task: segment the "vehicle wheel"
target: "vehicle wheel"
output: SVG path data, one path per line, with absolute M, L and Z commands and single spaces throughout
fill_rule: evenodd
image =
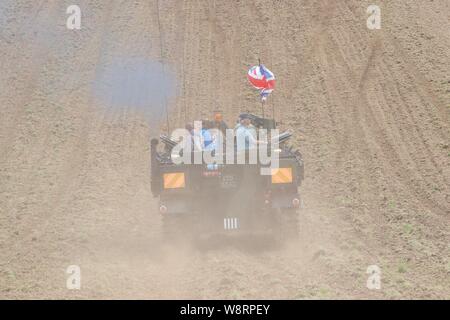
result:
M 294 208 L 284 208 L 282 209 L 277 209 L 276 216 L 276 225 L 275 236 L 277 241 L 281 243 L 292 241 L 298 239 L 299 233 L 298 211 Z

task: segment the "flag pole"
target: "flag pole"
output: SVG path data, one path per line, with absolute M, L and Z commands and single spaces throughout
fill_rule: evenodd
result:
M 273 97 L 272 100 L 272 117 L 275 122 L 275 102 L 274 104 L 275 97 Z

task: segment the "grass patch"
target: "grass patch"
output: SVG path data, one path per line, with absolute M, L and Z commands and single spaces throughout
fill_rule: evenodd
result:
M 403 225 L 403 232 L 407 234 L 411 234 L 413 231 L 413 226 L 411 224 L 407 224 L 407 223 Z
M 388 203 L 388 207 L 391 209 L 395 209 L 396 207 L 396 202 L 392 200 L 391 199 Z
M 398 273 L 402 273 L 402 274 L 407 272 L 407 269 L 405 264 L 400 264 L 402 265 L 399 265 L 397 269 Z

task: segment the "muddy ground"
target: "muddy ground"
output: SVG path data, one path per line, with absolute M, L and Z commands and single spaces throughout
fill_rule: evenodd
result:
M 222 1 L 167 0 L 161 1 L 77 0 L 82 12 L 82 30 L 67 30 L 66 25 L 68 1 L 2 0 L 0 6 L 0 298 L 54 298 L 276 298 L 299 299 L 322 298 L 367 299 L 450 298 L 450 32 L 450 3 L 446 0 L 376 1 L 381 8 L 382 22 L 380 31 L 366 28 L 366 8 L 373 2 L 352 0 Z M 306 165 L 306 179 L 301 189 L 305 206 L 300 214 L 301 232 L 299 241 L 277 249 L 253 242 L 224 242 L 204 251 L 191 246 L 175 247 L 162 242 L 157 202 L 150 193 L 149 139 L 165 128 L 158 71 L 174 79 L 166 84 L 171 129 L 210 114 L 220 107 L 231 123 L 241 111 L 260 113 L 260 105 L 244 74 L 260 58 L 277 76 L 277 89 L 268 100 L 283 128 L 295 132 L 293 144 L 303 152 Z M 114 71 L 106 72 L 124 61 L 156 71 L 151 89 L 141 84 L 148 80 L 144 74 L 117 80 L 111 91 L 98 89 L 107 77 L 122 77 Z M 82 273 L 81 290 L 66 289 L 66 267 L 78 264 Z M 381 290 L 369 290 L 366 285 L 369 265 L 378 265 L 381 271 Z M 151 69 L 163 63 L 164 70 Z M 127 89 L 121 93 L 121 82 Z

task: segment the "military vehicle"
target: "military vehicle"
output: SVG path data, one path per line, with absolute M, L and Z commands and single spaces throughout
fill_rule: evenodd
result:
M 260 171 L 262 164 L 207 164 L 203 162 L 199 164 L 175 164 L 173 151 L 178 142 L 163 134 L 157 139 L 151 139 L 151 188 L 153 195 L 159 199 L 159 209 L 162 219 L 164 236 L 168 241 L 193 239 L 214 234 L 267 234 L 279 241 L 284 241 L 298 237 L 298 212 L 302 202 L 298 189 L 304 177 L 304 165 L 301 153 L 286 143 L 293 134 L 284 132 L 275 137 L 269 137 L 271 141 L 278 139 L 278 149 L 273 151 L 279 154 L 279 168 L 270 170 L 271 175 L 262 175 Z M 247 114 L 256 129 L 276 129 L 276 122 L 272 119 L 259 117 L 252 114 Z M 158 146 L 160 141 L 165 145 L 162 151 Z M 228 127 L 223 122 L 220 127 Z

